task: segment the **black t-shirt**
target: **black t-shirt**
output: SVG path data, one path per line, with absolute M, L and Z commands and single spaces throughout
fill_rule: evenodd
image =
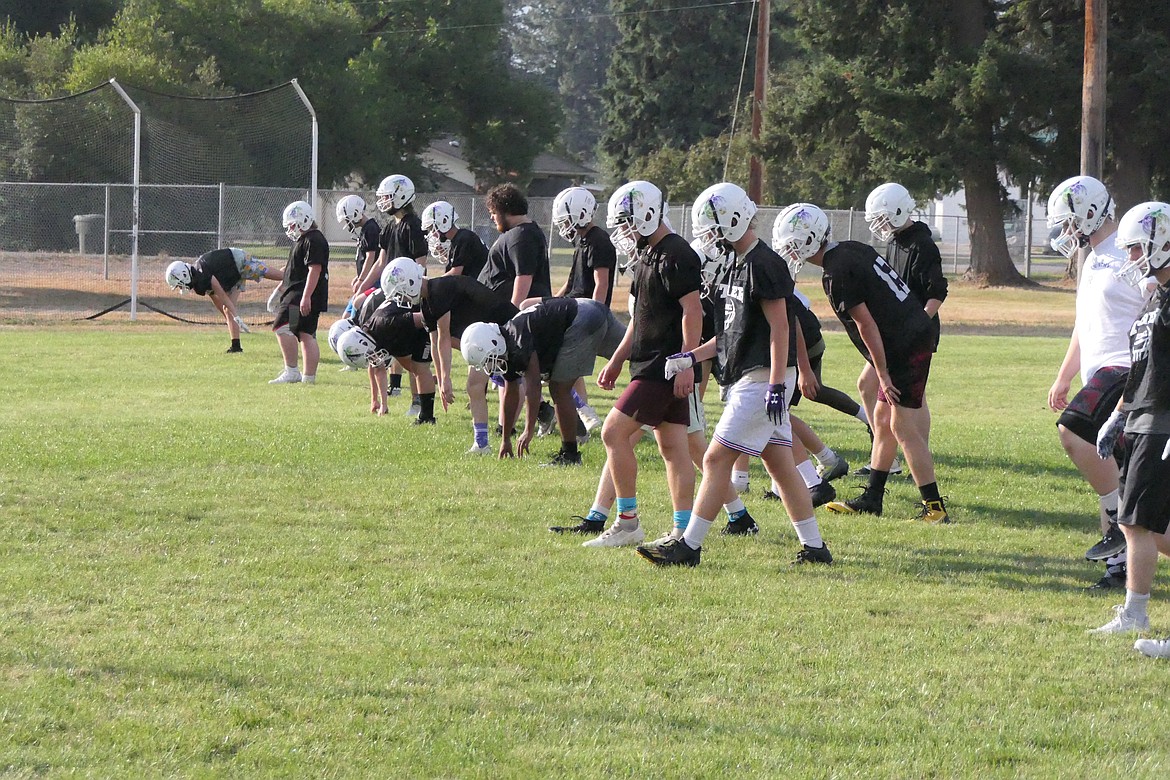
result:
M 577 316 L 578 304 L 575 298 L 546 298 L 539 304 L 524 310 L 501 326 L 501 332 L 507 347 L 507 369 L 503 378 L 510 380 L 518 379 L 526 370 L 532 355 L 535 351 L 542 376 L 550 373 L 563 344 L 565 332 Z
M 686 240 L 677 234 L 672 233 L 665 236 L 653 247 L 648 250 L 644 259 L 632 266 L 631 292 L 636 296 L 631 326 L 633 330 L 630 359 L 630 378 L 665 380 L 665 362 L 667 357 L 682 351 L 683 339 L 681 298 L 701 290 L 702 284 L 699 258 Z
M 771 366 L 771 329 L 762 308 L 763 302 L 790 298 L 795 286 L 785 262 L 762 241 L 757 241 L 742 258 L 738 258 L 733 262 L 723 286 L 724 317 L 717 325 L 718 382 L 725 386 L 735 383 L 749 370 Z M 789 327 L 789 364 L 795 364 L 794 333 Z M 788 308 L 790 321 L 794 313 Z
M 794 312 L 795 318 L 799 323 L 805 340 L 806 348 L 810 351 L 823 340 L 821 324 L 815 313 L 805 305 L 804 301 L 794 293 L 788 300 L 788 305 L 790 312 Z
M 1132 365 L 1127 378 L 1124 393 L 1127 412 L 1170 412 L 1170 287 L 1160 285 L 1130 330 L 1130 349 Z
M 460 338 L 468 325 L 477 322 L 493 322 L 502 325 L 518 313 L 509 300 L 502 299 L 475 279 L 467 276 L 456 275 L 438 277 L 427 281 L 427 292 L 421 301 L 420 307 L 426 329 L 434 330 L 443 314 L 451 313 L 450 331 L 453 338 Z
M 368 218 L 361 226 L 357 242 L 355 261 L 358 273 L 363 272 L 367 253 L 371 251 L 377 252 L 379 248 L 380 232 L 380 225 L 372 218 Z
M 532 281 L 527 297 L 547 297 L 552 294 L 546 237 L 540 227 L 534 222 L 524 222 L 510 229 L 499 237 L 489 251 L 487 263 L 479 275 L 479 281 L 498 295 L 510 300 L 512 296 L 514 281 L 517 276 L 532 276 Z
M 596 287 L 594 272 L 598 269 L 609 269 L 608 288 L 604 302 L 608 307 L 611 303 L 616 273 L 616 251 L 607 233 L 597 225 L 593 225 L 579 240 L 575 249 L 569 277 L 569 286 L 565 297 L 576 298 L 592 298 Z
M 211 290 L 211 281 L 212 277 L 216 278 L 225 292 L 231 291 L 241 280 L 241 276 L 231 248 L 220 248 L 201 255 L 192 266 L 192 274 L 191 289 L 199 295 L 207 295 Z
M 359 327 L 364 325 L 372 316 L 376 310 L 386 302 L 387 298 L 386 293 L 379 288 L 375 290 L 366 297 L 362 304 L 361 308 L 355 313 L 354 320 Z
M 390 219 L 379 235 L 379 247 L 387 252 L 388 262 L 400 257 L 407 257 L 412 259 L 425 258 L 430 252 L 422 229 L 420 217 L 409 206 L 398 220 Z
M 848 310 L 862 303 L 866 305 L 878 328 L 889 361 L 908 356 L 910 349 L 921 340 L 930 327 L 930 322 L 920 302 L 901 278 L 871 246 L 855 241 L 844 241 L 831 246 L 824 254 L 822 285 L 833 309 L 856 347 L 866 359 L 871 359 Z
M 384 349 L 395 357 L 416 355 L 427 340 L 426 332 L 418 329 L 414 325 L 412 310 L 399 306 L 391 300 L 377 307 L 361 327 L 375 342 L 380 349 Z
M 448 260 L 443 272 L 447 272 L 458 266 L 462 267 L 462 275 L 477 280 L 488 260 L 488 248 L 474 231 L 466 228 L 459 228 L 451 239 Z
M 933 239 L 929 226 L 919 221 L 915 221 L 900 232 L 888 243 L 885 256 L 888 263 L 923 304 L 932 298 L 944 302 L 948 293 L 948 282 L 943 272 L 940 252 Z M 937 344 L 940 325 L 938 314 L 931 317 Z
M 329 244 L 319 229 L 312 229 L 303 234 L 293 245 L 290 250 L 289 258 L 284 269 L 284 278 L 281 284 L 281 305 L 299 305 L 309 273 L 309 265 L 321 265 L 321 274 L 311 298 L 311 310 L 318 313 L 328 311 L 328 276 Z

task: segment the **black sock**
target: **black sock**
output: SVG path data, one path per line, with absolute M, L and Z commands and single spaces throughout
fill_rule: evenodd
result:
M 561 452 L 571 457 L 576 457 L 578 454 L 578 445 L 575 439 L 571 441 L 562 441 Z
M 866 488 L 866 492 L 873 493 L 879 496 L 883 495 L 889 475 L 889 471 L 881 471 L 871 468 L 869 475 L 869 480 Z
M 919 487 L 921 497 L 923 501 L 937 501 L 941 500 L 938 487 L 937 482 L 933 482 Z
M 241 349 L 241 342 L 239 338 L 235 338 L 231 340 L 230 348 L 234 350 Z
M 389 388 L 394 389 L 401 388 L 402 377 L 401 374 L 390 374 L 389 379 Z
M 418 399 L 420 406 L 420 410 L 419 419 L 434 419 L 434 409 L 435 393 L 427 393 L 418 395 Z

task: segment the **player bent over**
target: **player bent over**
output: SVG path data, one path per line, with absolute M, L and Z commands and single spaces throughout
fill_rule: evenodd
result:
M 1101 429 L 1097 441 L 1098 455 L 1103 459 L 1111 458 L 1121 436 L 1123 483 L 1117 518 L 1129 546 L 1125 604 L 1115 607 L 1115 618 L 1092 633 L 1109 634 L 1148 630 L 1149 622 L 1147 608 L 1160 554 L 1170 555 L 1170 538 L 1166 537 L 1170 518 L 1170 390 L 1170 203 L 1146 202 L 1128 211 L 1119 222 L 1117 243 L 1126 249 L 1135 280 L 1152 273 L 1159 285 L 1130 331 L 1131 366 L 1120 403 Z M 1147 656 L 1170 657 L 1170 640 L 1139 639 L 1133 647 Z
M 225 318 L 231 341 L 226 353 L 241 353 L 240 331 L 251 332 L 237 312 L 236 305 L 239 294 L 247 281 L 259 281 L 262 277 L 280 282 L 284 277 L 280 270 L 268 268 L 266 264 L 243 250 L 235 248 L 221 248 L 203 254 L 193 263 L 178 261 L 170 263 L 164 275 L 169 287 L 182 293 L 192 291 L 201 296 L 210 296 L 212 302 Z
M 868 484 L 858 498 L 828 503 L 825 508 L 836 513 L 882 513 L 885 487 L 898 445 L 902 447 L 923 502 L 917 519 L 933 524 L 950 522 L 939 492 L 929 445 L 930 416 L 923 402 L 934 342 L 929 316 L 905 283 L 872 247 L 856 241 L 831 241 L 828 218 L 818 206 L 800 202 L 784 209 L 775 219 L 772 245 L 795 274 L 805 261 L 822 268 L 822 285 L 834 310 L 858 351 L 874 368 L 879 383 L 878 402 L 873 423 L 874 440 Z
M 282 223 L 289 238 L 294 241 L 283 274 L 283 280 L 277 294 L 279 302 L 273 325 L 284 360 L 284 370 L 270 384 L 298 383 L 314 384 L 319 357 L 316 333 L 320 314 L 328 310 L 328 278 L 329 245 L 316 223 L 312 206 L 303 200 L 288 204 L 283 214 Z M 298 368 L 298 343 L 304 358 L 304 374 Z
M 596 356 L 611 357 L 625 335 L 625 329 L 606 306 L 590 299 L 548 298 L 536 305 L 525 309 L 501 326 L 493 323 L 475 323 L 466 329 L 461 340 L 462 354 L 470 365 L 486 373 L 501 375 L 505 382 L 503 432 L 499 454 L 501 458 L 512 456 L 510 431 L 518 416 L 521 379 L 526 397 L 526 425 L 517 442 L 515 455 L 522 457 L 527 453 L 537 429 L 542 376 L 546 376 L 562 436 L 561 449 L 549 465 L 579 465 L 581 461 L 575 434 L 576 408 L 572 395 L 573 385 L 582 377 L 592 375 Z
M 793 563 L 832 563 L 832 557 L 820 535 L 809 493 L 793 462 L 791 430 L 785 412 L 796 377 L 795 367 L 789 369 L 790 334 L 786 300 L 795 287 L 784 262 L 757 237 L 752 226 L 757 207 L 738 186 L 724 182 L 706 189 L 692 209 L 692 224 L 707 253 L 712 256 L 730 248 L 736 257 L 729 269 L 723 289 L 725 315 L 715 337 L 694 351 L 670 356 L 665 366 L 666 377 L 715 355 L 721 384 L 727 387 L 725 408 L 703 460 L 703 476 L 694 510 L 682 538 L 641 545 L 635 551 L 646 560 L 659 565 L 698 565 L 702 545 L 729 485 L 732 467 L 741 453 L 761 457 L 781 489 L 781 497 L 803 547 Z

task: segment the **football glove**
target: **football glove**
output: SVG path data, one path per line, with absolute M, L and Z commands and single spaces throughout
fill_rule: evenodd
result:
M 668 357 L 665 366 L 665 378 L 670 381 L 679 373 L 693 367 L 696 361 L 693 352 L 687 352 L 683 353 L 677 353 Z
M 1120 436 L 1123 431 L 1126 417 L 1124 413 L 1115 409 L 1099 431 L 1096 442 L 1097 455 L 1104 460 L 1111 456 Z
M 233 317 L 235 322 L 243 333 L 251 333 L 250 329 L 239 315 Z
M 1168 439 L 1166 444 L 1163 450 L 1161 458 L 1164 461 L 1170 459 L 1170 439 Z
M 769 384 L 769 389 L 765 397 L 765 406 L 768 418 L 774 425 L 779 425 L 783 423 L 785 410 L 785 403 L 786 387 L 784 383 Z
M 266 308 L 269 313 L 275 313 L 279 302 L 280 292 L 281 288 L 279 284 L 267 300 Z

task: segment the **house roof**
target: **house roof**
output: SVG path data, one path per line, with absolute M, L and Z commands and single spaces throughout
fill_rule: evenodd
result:
M 453 136 L 444 136 L 432 140 L 422 156 L 428 167 L 443 175 L 469 187 L 475 187 L 475 178 L 466 161 L 461 141 Z M 540 152 L 533 162 L 532 172 L 535 176 L 542 177 L 555 176 L 594 181 L 600 176 L 598 171 L 558 155 L 548 152 Z

